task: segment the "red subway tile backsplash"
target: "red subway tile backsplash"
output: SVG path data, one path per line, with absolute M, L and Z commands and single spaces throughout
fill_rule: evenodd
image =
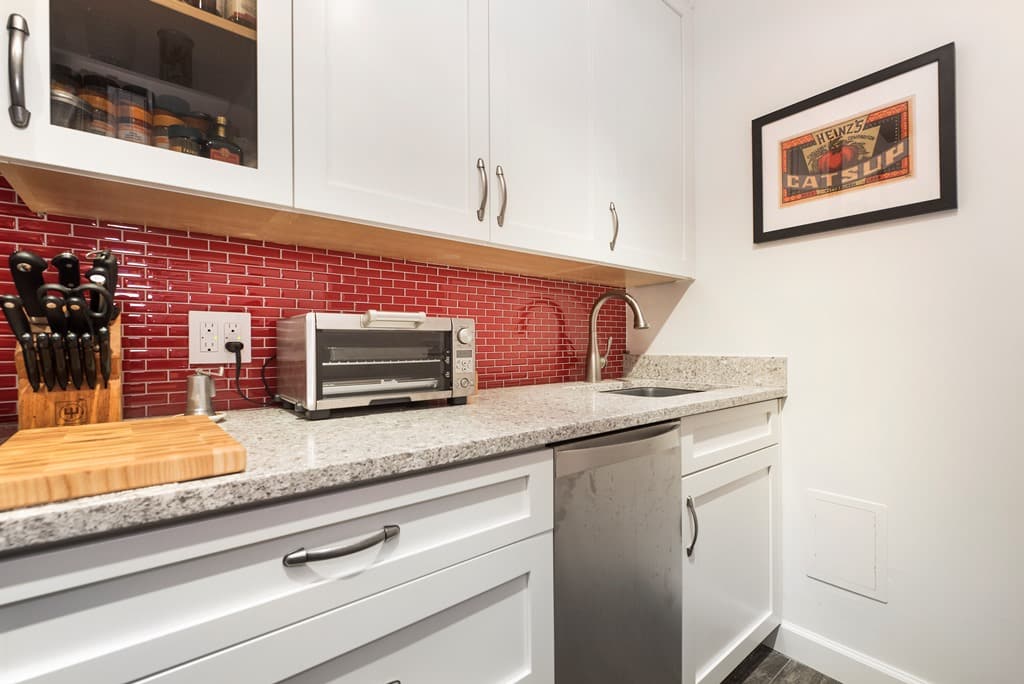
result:
M 246 310 L 252 314 L 253 362 L 242 369 L 241 385 L 251 398 L 266 399 L 260 375 L 262 364 L 275 353 L 276 320 L 307 311 L 360 312 L 370 308 L 419 311 L 435 316 L 474 318 L 477 326 L 479 387 L 486 388 L 583 380 L 589 307 L 605 286 L 482 271 L 233 238 L 61 216 L 39 217 L 13 196 L 0 198 L 0 250 L 30 249 L 48 258 L 68 249 L 80 255 L 101 247 L 113 250 L 121 261 L 119 302 L 122 307 L 126 417 L 174 414 L 183 411 L 185 379 L 192 372 L 187 365 L 187 311 L 192 310 Z M 614 300 L 603 308 L 599 324 L 600 340 L 612 339 L 612 353 L 605 373 L 608 378 L 621 374 L 625 337 L 625 306 Z M 16 418 L 16 387 L 13 368 L 14 339 L 8 335 L 0 350 L 0 421 Z M 216 409 L 252 407 L 233 392 L 233 373 L 230 378 L 217 379 Z M 8 270 L 0 268 L 0 292 L 14 292 Z M 266 372 L 273 388 L 276 369 L 271 361 Z M 0 189 L 10 187 L 0 176 Z

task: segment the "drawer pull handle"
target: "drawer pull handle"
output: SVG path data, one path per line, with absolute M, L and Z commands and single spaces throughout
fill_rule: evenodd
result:
M 386 542 L 400 534 L 400 527 L 396 525 L 386 525 L 381 531 L 362 540 L 346 546 L 309 550 L 301 548 L 286 555 L 283 559 L 283 565 L 290 567 L 299 566 L 307 563 L 338 558 L 358 552 Z
M 687 557 L 692 557 L 699 533 L 699 526 L 692 496 L 688 496 L 686 500 L 686 506 L 693 522 L 693 534 L 690 545 L 686 550 Z

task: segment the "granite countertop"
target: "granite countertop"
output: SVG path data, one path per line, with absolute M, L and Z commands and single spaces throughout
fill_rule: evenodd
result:
M 727 387 L 662 379 L 605 381 L 600 384 L 568 383 L 480 391 L 466 406 L 441 406 L 355 413 L 320 421 L 305 421 L 282 409 L 255 409 L 229 412 L 221 426 L 247 448 L 247 468 L 243 473 L 131 490 L 0 512 L 0 553 L 203 514 L 230 508 L 386 478 L 664 420 L 777 398 L 786 395 L 783 386 L 749 386 Z M 651 383 L 709 391 L 658 399 L 601 393 L 606 390 Z

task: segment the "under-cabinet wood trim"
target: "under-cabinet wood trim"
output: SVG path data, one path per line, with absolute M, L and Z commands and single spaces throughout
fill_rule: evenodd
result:
M 366 225 L 279 208 L 265 207 L 11 163 L 1 163 L 0 171 L 32 211 L 90 218 L 286 244 L 329 249 L 383 257 L 555 279 L 593 283 L 623 288 L 671 282 L 682 279 L 676 276 L 633 270 L 617 266 L 596 264 L 472 243 L 397 229 Z

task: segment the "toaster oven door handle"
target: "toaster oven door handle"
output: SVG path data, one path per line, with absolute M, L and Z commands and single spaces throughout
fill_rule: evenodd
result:
M 361 320 L 363 328 L 380 327 L 414 328 L 422 325 L 427 319 L 427 312 L 393 312 L 373 310 L 371 309 L 364 313 Z

